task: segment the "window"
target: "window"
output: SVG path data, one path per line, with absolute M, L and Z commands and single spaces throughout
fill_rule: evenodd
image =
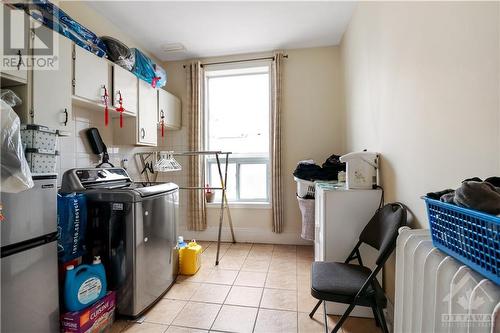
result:
M 227 193 L 229 202 L 269 202 L 270 184 L 269 180 L 270 168 L 269 162 L 270 142 L 270 63 L 260 63 L 237 68 L 225 66 L 221 67 L 209 66 L 205 67 L 205 95 L 206 149 L 228 151 L 234 153 L 230 156 L 228 170 Z M 215 158 L 207 158 L 206 163 L 207 177 L 211 186 L 220 187 L 220 179 Z M 215 201 L 221 202 L 221 191 L 216 191 Z M 225 167 L 224 160 L 221 160 L 222 173 Z

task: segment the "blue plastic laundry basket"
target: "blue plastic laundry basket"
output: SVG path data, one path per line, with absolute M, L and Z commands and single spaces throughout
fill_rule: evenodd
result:
M 455 258 L 497 284 L 500 285 L 500 218 L 495 216 L 432 199 L 424 197 L 426 203 L 429 222 L 434 246 L 451 256 Z

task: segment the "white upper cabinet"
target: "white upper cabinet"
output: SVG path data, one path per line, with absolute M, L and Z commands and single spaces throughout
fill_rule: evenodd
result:
M 72 76 L 72 66 L 71 62 L 72 48 L 72 41 L 60 35 L 56 40 L 58 44 L 57 51 L 58 60 L 56 69 L 49 70 L 37 69 L 33 69 L 33 87 L 32 94 L 33 98 L 31 108 L 32 123 L 46 126 L 50 128 L 65 131 L 69 131 L 71 128 L 72 118 L 71 114 L 72 106 L 71 98 L 72 88 L 71 84 Z M 33 39 L 34 46 L 33 53 L 36 56 L 40 49 L 37 46 L 37 40 Z M 36 29 L 49 29 L 43 26 Z
M 117 65 L 113 65 L 113 107 L 119 107 L 119 92 L 121 93 L 123 105 L 126 114 L 133 116 L 137 114 L 138 100 L 138 78 L 132 73 L 121 67 Z
M 162 89 L 158 89 L 158 121 L 161 127 L 162 116 L 163 118 L 165 128 L 170 129 L 176 130 L 181 128 L 181 102 L 179 98 L 172 94 Z
M 102 98 L 104 92 L 103 87 L 106 87 L 110 100 L 112 95 L 109 83 L 109 73 L 110 65 L 106 59 L 101 58 L 82 48 L 75 45 L 74 48 L 74 80 L 73 84 L 74 88 L 73 93 L 75 97 L 82 99 L 88 102 L 101 104 L 103 103 Z
M 137 116 L 133 117 L 123 117 L 123 127 L 119 126 L 120 123 L 118 118 L 113 119 L 113 140 L 115 145 L 129 145 L 152 146 L 157 146 L 157 124 L 158 120 L 157 97 L 157 90 L 153 88 L 149 84 L 142 80 L 138 80 L 138 103 Z
M 2 29 L 0 36 L 0 51 L 2 55 L 2 61 L 8 61 L 10 70 L 2 70 L 2 79 L 6 79 L 11 81 L 14 83 L 27 83 L 28 77 L 27 67 L 22 65 L 23 57 L 26 57 L 29 53 L 29 41 L 30 37 L 29 20 L 26 14 L 21 10 L 12 9 L 2 4 L 2 11 L 0 14 L 0 22 Z M 7 28 L 10 34 L 4 33 L 4 28 Z M 5 26 L 9 23 L 9 28 Z M 8 21 L 4 19 L 8 17 Z M 7 37 L 11 40 L 6 40 Z M 9 45 L 6 44 L 10 41 Z
M 139 79 L 139 95 L 138 130 L 138 137 L 137 144 L 156 145 L 157 143 L 157 120 L 158 122 L 157 113 L 157 94 L 156 89 L 152 88 L 149 84 Z

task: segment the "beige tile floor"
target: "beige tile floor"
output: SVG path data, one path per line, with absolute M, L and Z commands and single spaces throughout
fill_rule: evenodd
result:
M 235 244 L 225 243 L 221 244 L 220 264 L 215 267 L 216 243 L 210 242 L 200 242 L 204 249 L 200 271 L 195 276 L 179 276 L 176 283 L 162 299 L 137 322 L 127 322 L 119 319 L 112 327 L 112 332 L 141 333 L 221 332 L 264 333 L 281 332 L 288 333 L 306 333 L 324 332 L 322 307 L 311 320 L 308 315 L 317 301 L 310 295 L 310 266 L 313 259 L 313 249 L 309 246 L 276 245 L 239 243 Z M 380 332 L 372 319 L 350 317 L 342 329 L 343 333 L 357 333 Z M 333 327 L 339 316 L 329 316 L 329 330 Z

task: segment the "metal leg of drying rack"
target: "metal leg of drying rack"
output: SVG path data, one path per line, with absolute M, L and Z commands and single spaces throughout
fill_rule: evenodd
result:
M 214 264 L 219 265 L 219 259 L 220 249 L 221 237 L 222 227 L 224 215 L 224 210 L 225 206 L 227 207 L 226 185 L 228 168 L 228 154 L 226 154 L 225 165 L 225 173 L 223 178 L 220 162 L 219 154 L 215 154 L 217 163 L 218 170 L 220 178 L 222 191 L 221 205 L 220 214 L 217 246 L 216 263 Z M 229 222 L 232 238 L 233 243 L 235 243 L 234 231 L 230 214 L 228 208 L 228 216 Z
M 224 192 L 224 196 L 223 197 L 227 211 L 227 215 L 231 233 L 232 237 L 232 242 L 235 243 L 236 243 L 235 238 L 233 227 L 232 219 L 231 216 L 226 192 Z M 226 166 L 225 171 L 224 188 L 226 188 L 227 180 L 227 175 L 229 154 L 227 152 L 226 154 L 225 164 Z
M 227 216 L 229 224 L 232 237 L 232 242 L 235 243 L 236 243 L 233 227 L 232 218 L 230 212 L 227 196 L 226 194 L 224 197 L 224 199 L 227 211 Z

